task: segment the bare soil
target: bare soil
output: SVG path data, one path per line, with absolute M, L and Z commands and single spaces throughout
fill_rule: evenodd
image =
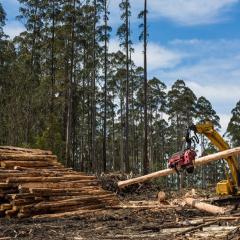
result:
M 156 211 L 146 210 L 120 209 L 118 210 L 107 210 L 97 214 L 98 215 L 92 214 L 82 217 L 77 217 L 65 219 L 43 220 L 33 220 L 29 219 L 17 220 L 0 219 L 0 239 L 4 237 L 11 237 L 8 239 L 21 239 L 23 240 L 34 239 L 38 240 L 43 239 L 59 239 L 57 240 L 70 239 L 76 240 L 85 239 L 159 239 L 160 235 L 163 240 L 164 235 L 160 234 L 160 230 L 164 228 L 181 227 L 181 225 L 176 223 L 176 219 L 192 217 L 197 214 L 198 218 L 200 214 L 190 210 L 186 210 L 179 212 L 173 210 L 165 211 Z
M 23 240 L 46 240 L 51 239 L 62 240 L 109 239 L 159 239 L 164 240 L 174 236 L 174 239 L 240 239 L 240 219 L 230 220 L 219 220 L 213 223 L 209 228 L 205 227 L 190 231 L 190 233 L 180 234 L 186 228 L 193 228 L 202 224 L 200 223 L 191 223 L 195 221 L 204 221 L 204 223 L 214 221 L 216 217 L 185 206 L 180 206 L 172 208 L 163 208 L 156 208 L 116 209 L 109 209 L 102 211 L 97 211 L 88 215 L 62 219 L 46 219 L 42 220 L 24 219 L 0 219 L 0 240 L 14 239 Z M 132 193 L 130 188 L 127 191 L 119 193 L 119 197 L 123 204 L 127 204 L 132 201 L 156 201 L 157 189 L 146 185 L 137 188 Z M 167 193 L 169 201 L 180 198 L 186 192 L 178 193 Z M 240 211 L 235 213 L 240 216 Z M 209 193 L 199 192 L 206 195 Z

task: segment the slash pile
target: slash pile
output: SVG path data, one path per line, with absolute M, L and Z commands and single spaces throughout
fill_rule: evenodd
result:
M 107 207 L 117 205 L 118 201 L 117 197 L 113 194 L 102 189 L 99 184 L 95 176 L 87 176 L 86 174 L 74 171 L 69 168 L 65 168 L 50 151 L 46 151 L 37 149 L 29 149 L 10 147 L 0 147 L 0 217 L 17 217 L 22 218 L 26 217 L 41 218 L 47 217 L 52 218 L 58 217 L 73 216 L 96 211 Z

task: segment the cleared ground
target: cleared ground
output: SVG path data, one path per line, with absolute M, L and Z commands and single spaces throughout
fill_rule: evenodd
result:
M 11 219 L 0 219 L 0 239 L 17 239 L 22 240 L 37 239 L 56 239 L 60 240 L 65 239 L 71 240 L 90 239 L 167 239 L 174 236 L 174 239 L 240 239 L 240 233 L 239 229 L 240 225 L 240 211 L 235 211 L 234 215 L 222 217 L 227 219 L 222 219 L 179 204 L 174 207 L 164 206 L 160 207 L 156 207 L 155 191 L 151 192 L 144 190 L 135 194 L 128 194 L 124 196 L 120 196 L 123 205 L 128 206 L 135 206 L 134 208 L 120 209 L 111 209 L 97 212 L 83 216 L 63 219 L 51 219 L 37 220 L 25 219 L 21 220 Z M 179 196 L 172 194 L 171 202 L 178 202 Z M 148 203 L 155 207 L 146 207 Z

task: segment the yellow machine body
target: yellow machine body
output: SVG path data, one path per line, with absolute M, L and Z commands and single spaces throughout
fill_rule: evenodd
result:
M 222 195 L 236 195 L 240 194 L 239 190 L 240 182 L 240 175 L 239 168 L 237 160 L 234 156 L 230 156 L 225 159 L 226 160 L 230 170 L 231 175 L 230 177 L 226 169 L 226 175 L 227 179 L 223 180 L 218 183 L 217 182 L 216 190 L 217 194 Z M 229 145 L 223 138 L 214 128 L 213 123 L 210 121 L 206 121 L 206 122 L 195 125 L 195 130 L 197 133 L 205 135 L 211 142 L 219 151 L 223 151 L 231 148 L 230 147 Z

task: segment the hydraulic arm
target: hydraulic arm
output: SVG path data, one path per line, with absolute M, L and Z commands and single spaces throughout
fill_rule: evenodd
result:
M 225 159 L 226 160 L 230 170 L 230 176 L 226 170 L 226 175 L 227 179 L 225 180 L 220 181 L 217 185 L 216 190 L 218 194 L 223 195 L 235 195 L 240 194 L 240 174 L 239 167 L 237 159 L 233 156 L 230 156 Z M 214 128 L 213 123 L 209 121 L 206 121 L 206 122 L 194 125 L 190 127 L 190 130 L 194 131 L 196 133 L 202 134 L 206 136 L 211 142 L 219 151 L 223 151 L 231 148 L 228 144 L 222 137 Z

